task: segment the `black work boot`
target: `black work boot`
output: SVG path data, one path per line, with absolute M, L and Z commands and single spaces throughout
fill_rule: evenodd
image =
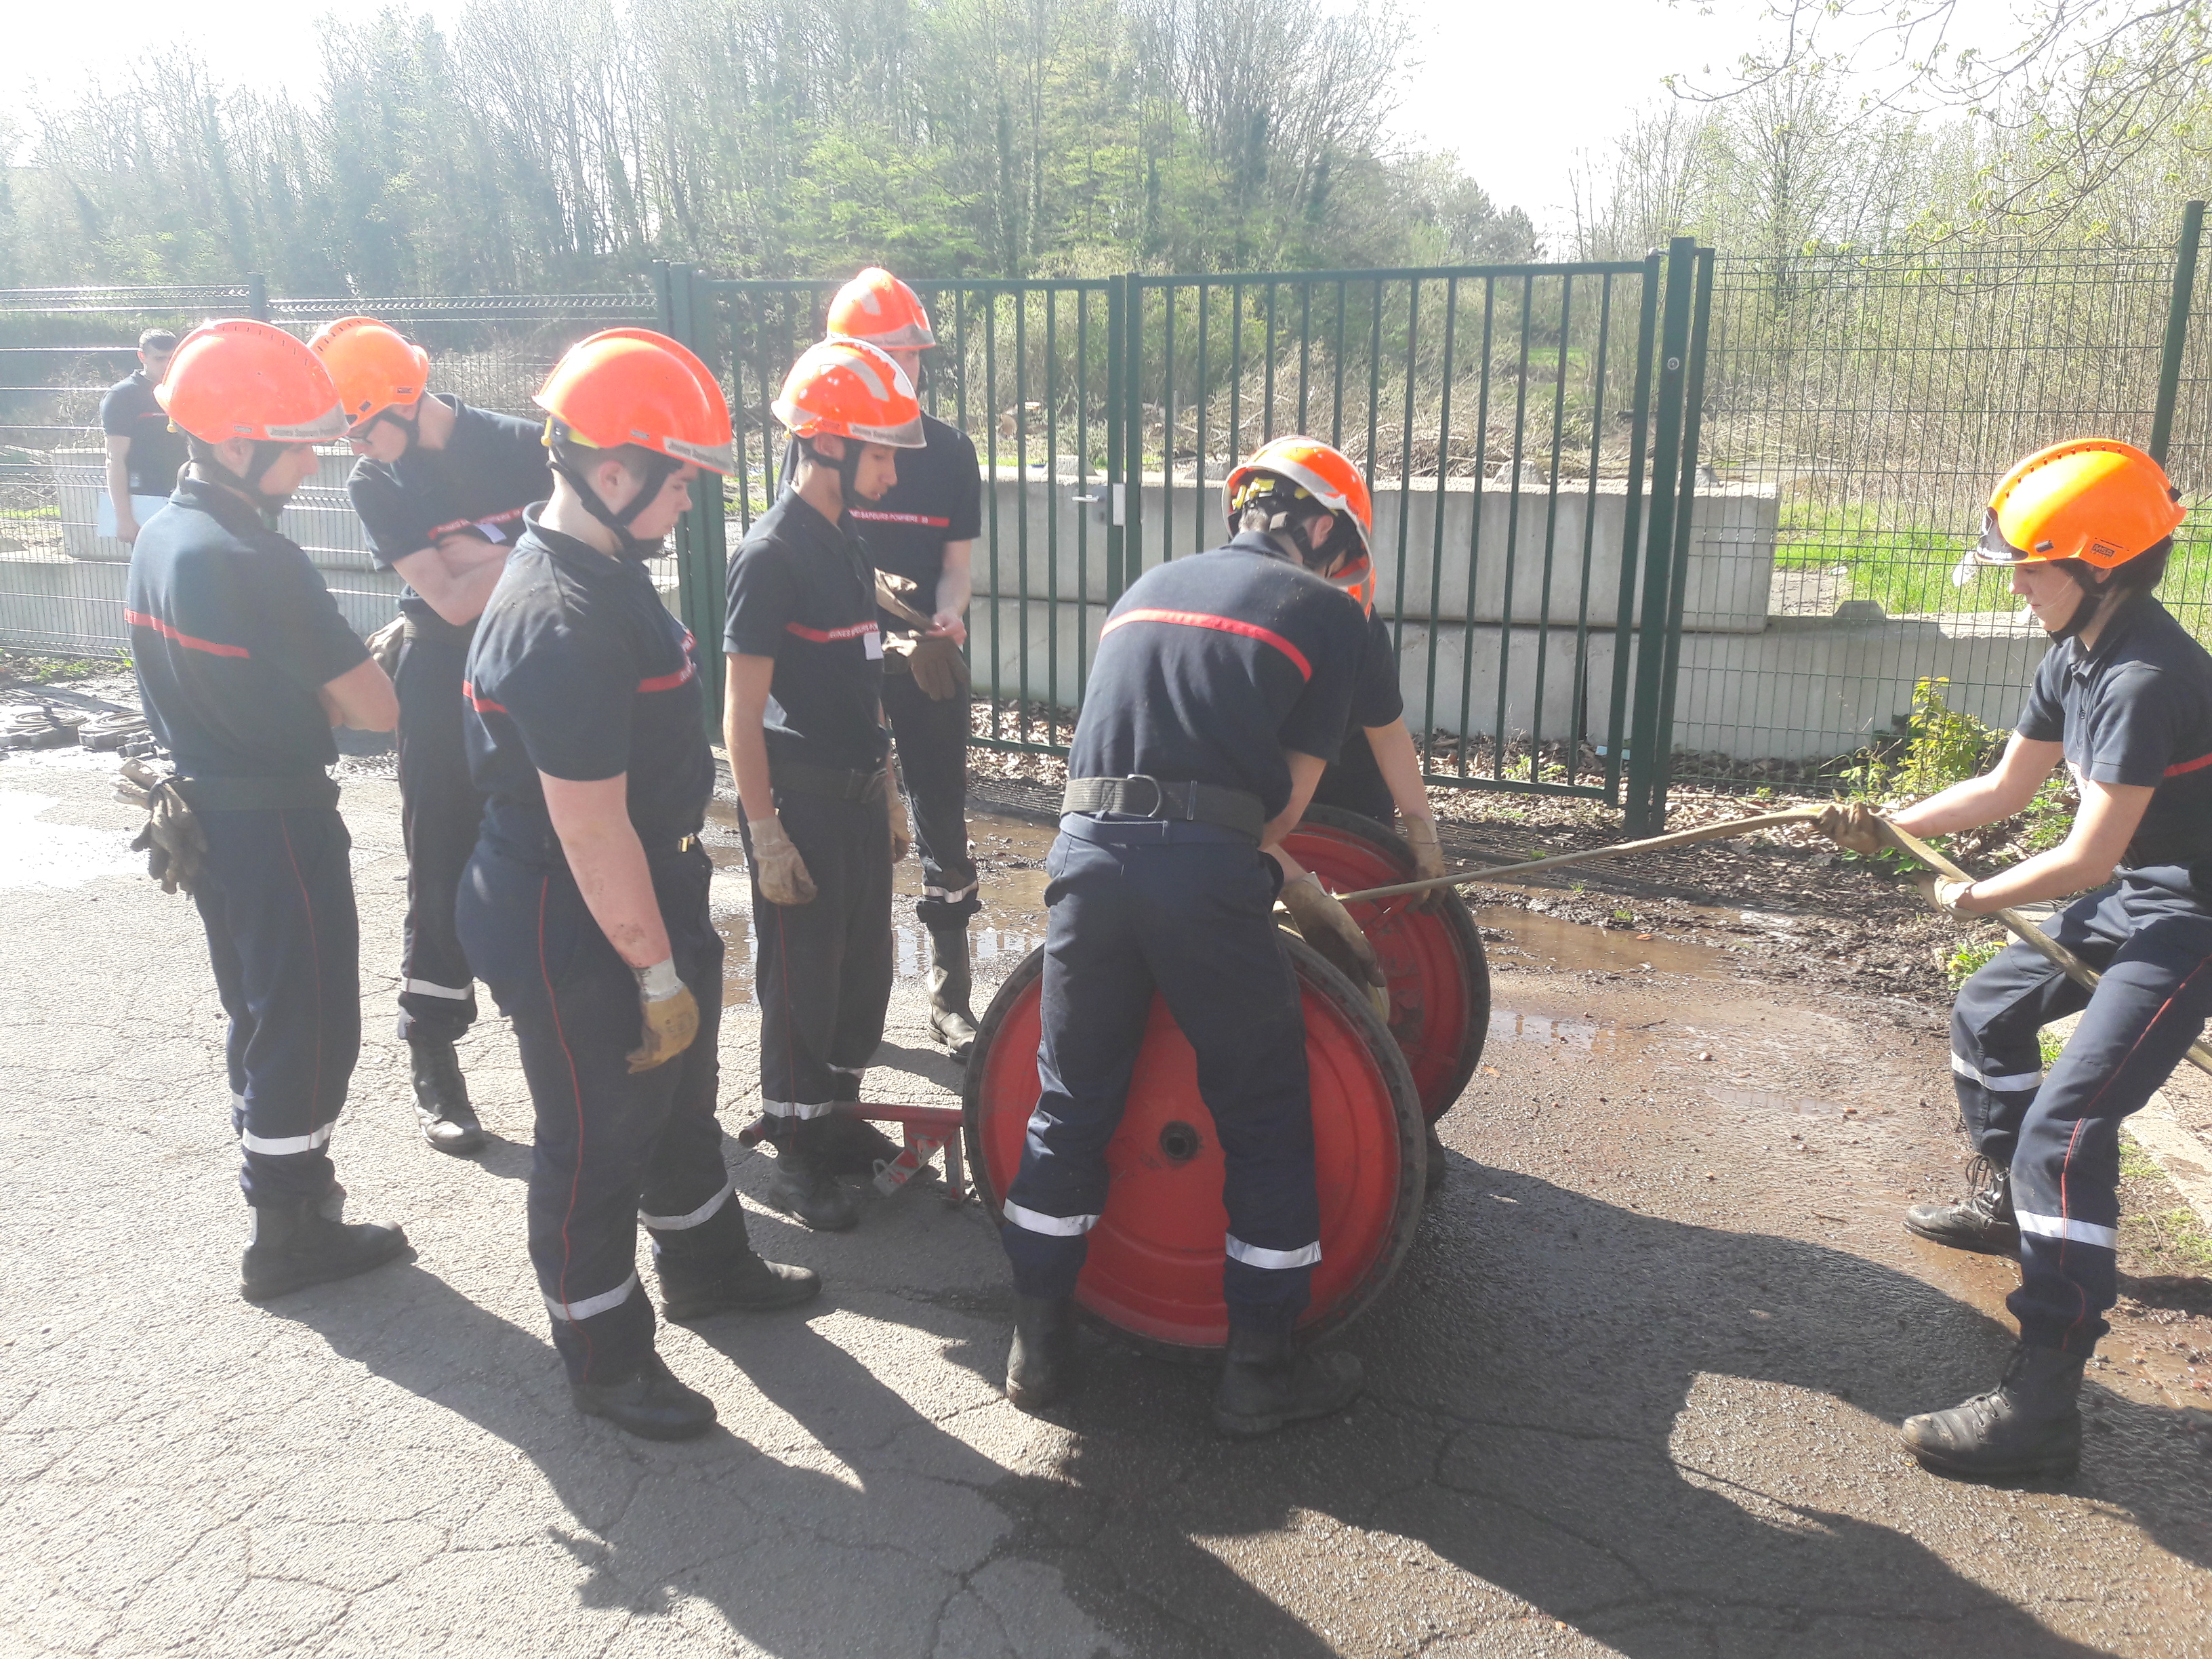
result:
M 620 1381 L 570 1383 L 572 1400 L 580 1412 L 609 1420 L 632 1435 L 660 1442 L 693 1438 L 711 1430 L 718 1417 L 713 1401 L 676 1379 L 656 1353 L 649 1353 L 636 1374 Z
M 1212 1408 L 1215 1425 L 1224 1435 L 1249 1437 L 1270 1433 L 1292 1422 L 1324 1416 L 1347 1407 L 1364 1389 L 1364 1368 L 1357 1356 L 1337 1352 L 1294 1353 L 1288 1334 L 1231 1325 L 1224 1372 Z
M 1969 1166 L 1970 1195 L 1963 1201 L 1953 1204 L 1922 1204 L 1907 1211 L 1905 1224 L 1911 1233 L 1950 1248 L 2014 1259 L 2020 1255 L 2020 1234 L 2010 1191 L 2008 1170 L 1978 1156 Z
M 928 929 L 932 945 L 932 965 L 928 977 L 929 1027 L 935 1038 L 945 1044 L 954 1059 L 966 1060 L 978 1035 L 978 1026 L 969 1006 L 972 994 L 972 973 L 968 929 L 963 922 Z
M 485 1137 L 469 1098 L 453 1042 L 435 1039 L 410 1039 L 412 1076 L 418 1119 L 424 1138 L 433 1149 L 460 1156 L 482 1148 Z
M 1951 1475 L 1993 1477 L 2069 1474 L 2078 1467 L 2083 1429 L 2077 1403 L 2085 1358 L 2023 1341 L 2016 1346 L 1996 1388 L 1949 1409 L 1909 1417 L 1901 1430 L 1911 1452 L 1926 1467 Z
M 1077 1382 L 1074 1313 L 1073 1299 L 1017 1296 L 1017 1322 L 1008 1358 L 1005 1391 L 1007 1400 L 1020 1410 L 1035 1412 L 1073 1392 Z
M 305 1287 L 363 1273 L 405 1253 L 409 1246 L 404 1231 L 398 1226 L 343 1223 L 324 1211 L 326 1195 L 253 1209 L 253 1233 L 241 1260 L 241 1293 L 247 1301 L 262 1302 Z
M 857 1224 L 860 1214 L 850 1194 L 841 1186 L 830 1165 L 826 1144 L 828 1123 L 824 1118 L 800 1121 L 787 1140 L 779 1145 L 775 1167 L 765 1200 L 773 1207 L 796 1218 L 812 1231 L 848 1231 Z
M 811 1270 L 794 1266 L 769 1262 L 749 1248 L 714 1260 L 694 1260 L 669 1251 L 655 1251 L 654 1262 L 662 1292 L 661 1313 L 672 1322 L 691 1323 L 726 1310 L 766 1311 L 794 1305 L 814 1298 L 822 1289 L 819 1276 Z

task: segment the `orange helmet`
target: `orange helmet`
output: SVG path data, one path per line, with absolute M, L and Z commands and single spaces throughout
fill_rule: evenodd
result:
M 1364 566 L 1364 592 L 1354 584 L 1353 596 L 1371 605 L 1373 592 L 1371 542 L 1373 519 L 1371 496 L 1361 472 L 1340 451 L 1316 439 L 1296 434 L 1273 439 L 1231 472 L 1224 485 L 1224 511 L 1230 530 L 1234 534 L 1247 507 L 1288 493 L 1293 500 L 1310 500 L 1339 516 L 1332 538 L 1338 556 L 1351 556 L 1351 569 L 1340 574 L 1358 579 Z
M 842 287 L 832 299 L 828 310 L 827 332 L 861 339 L 878 347 L 899 349 L 930 349 L 937 344 L 925 307 L 909 287 L 880 267 L 869 267 Z
M 633 445 L 727 476 L 735 471 L 731 421 L 726 399 L 710 369 L 683 344 L 656 331 L 620 327 L 596 333 L 572 346 L 552 369 L 533 401 L 550 414 L 548 446 L 573 441 L 588 447 L 612 448 Z
M 248 319 L 229 319 L 197 327 L 179 344 L 155 396 L 176 428 L 210 445 L 237 438 L 281 443 L 315 443 L 343 438 L 349 426 L 330 375 L 320 359 L 298 339 L 270 325 Z
M 860 339 L 834 334 L 807 349 L 792 368 L 772 408 L 778 419 L 799 440 L 830 434 L 901 448 L 918 448 L 925 446 L 920 406 L 914 388 L 901 368 L 878 347 Z
M 2096 568 L 2113 568 L 2146 552 L 2172 534 L 2186 515 L 2161 465 L 2139 448 L 2115 440 L 2087 437 L 2054 445 L 2025 459 L 2007 474 L 1990 498 L 1980 542 L 1967 556 L 1971 563 L 2003 565 L 2078 560 Z
M 366 316 L 350 316 L 329 323 L 309 339 L 310 349 L 322 360 L 339 392 L 340 402 L 349 422 L 357 426 L 389 407 L 414 405 L 425 392 L 428 364 L 428 353 L 380 321 Z

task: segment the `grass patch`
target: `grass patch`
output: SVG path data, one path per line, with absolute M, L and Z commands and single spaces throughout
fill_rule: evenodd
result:
M 40 685 L 59 684 L 131 672 L 130 658 L 122 654 L 108 657 L 52 657 L 25 653 L 0 651 L 0 680 Z
M 1968 978 L 1996 957 L 2005 946 L 2007 938 L 2002 936 L 1984 940 L 1969 941 L 1956 947 L 1946 963 L 1946 974 L 1954 989 L 1962 987 Z

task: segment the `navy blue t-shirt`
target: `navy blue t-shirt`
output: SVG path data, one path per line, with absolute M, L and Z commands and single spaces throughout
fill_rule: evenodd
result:
M 2063 743 L 2066 764 L 2077 778 L 2107 784 L 2151 787 L 2155 790 L 2124 858 L 2131 867 L 2212 865 L 2212 657 L 2154 598 L 2144 594 L 2108 619 L 2094 650 L 2084 653 L 2078 636 L 2049 650 L 2039 668 L 2016 730 L 2033 741 Z M 2212 866 L 2199 886 L 2212 892 Z
M 890 741 L 881 722 L 882 637 L 875 605 L 872 569 L 862 543 L 789 489 L 753 527 L 731 561 L 724 649 L 732 654 L 773 658 L 775 665 L 763 731 L 772 769 L 778 761 L 872 772 L 884 765 Z
M 176 488 L 179 473 L 188 456 L 185 435 L 171 428 L 167 415 L 155 396 L 153 386 L 142 368 L 110 388 L 103 397 L 99 412 L 103 433 L 131 440 L 126 461 L 129 495 L 167 496 Z
M 642 562 L 602 554 L 580 540 L 538 526 L 534 507 L 478 622 L 467 660 L 465 737 L 471 776 L 487 799 L 486 835 L 526 855 L 551 844 L 540 773 L 567 781 L 595 782 L 626 774 L 629 817 L 649 851 L 698 831 L 713 790 L 714 771 L 693 637 L 665 606 Z
M 495 544 L 511 544 L 521 532 L 524 509 L 550 497 L 550 465 L 538 423 L 468 406 L 448 394 L 434 394 L 457 414 L 454 427 L 445 448 L 432 451 L 416 445 L 388 465 L 362 457 L 349 476 L 348 490 L 380 566 L 386 568 L 452 535 L 471 532 Z M 412 589 L 402 589 L 401 609 L 425 631 L 465 641 L 468 629 L 448 624 Z
M 975 540 L 981 532 L 981 479 L 977 454 L 972 441 L 957 428 L 927 413 L 922 417 L 925 447 L 896 452 L 896 483 L 879 501 L 848 508 L 846 517 L 863 544 L 872 568 L 915 580 L 921 591 L 913 604 L 924 615 L 933 614 L 945 543 Z M 781 471 L 782 488 L 787 492 L 793 485 L 797 454 L 796 441 L 787 444 Z M 886 630 L 913 632 L 914 623 L 885 612 L 880 620 Z
M 1334 761 L 1343 743 L 1369 626 L 1357 601 L 1286 558 L 1265 535 L 1248 532 L 1213 551 L 1170 561 L 1144 574 L 1115 603 L 1104 625 L 1071 749 L 1070 777 L 1151 775 L 1169 781 L 1194 781 L 1255 794 L 1271 819 L 1288 805 L 1291 782 L 1285 750 Z
M 1344 747 L 1337 761 L 1328 768 L 1313 797 L 1315 803 L 1354 811 L 1386 823 L 1395 817 L 1395 805 L 1366 736 L 1366 729 L 1389 726 L 1403 715 L 1404 705 L 1399 674 L 1399 659 L 1389 623 L 1370 611 Z
M 267 528 L 252 506 L 228 489 L 188 478 L 145 524 L 131 551 L 125 601 L 135 671 L 149 724 L 188 777 L 282 777 L 326 768 L 337 758 L 330 719 L 318 696 L 322 687 L 364 662 L 368 649 L 343 617 L 319 573 L 296 543 Z

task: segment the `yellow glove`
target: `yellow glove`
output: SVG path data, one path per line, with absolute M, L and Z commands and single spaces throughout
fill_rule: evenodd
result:
M 1373 948 L 1344 906 L 1322 887 L 1317 877 L 1310 872 L 1283 887 L 1280 898 L 1304 941 L 1314 947 L 1357 985 L 1382 988 L 1388 982 Z
M 1847 850 L 1870 856 L 1881 852 L 1886 844 L 1880 835 L 1881 817 L 1863 804 L 1855 803 L 1825 807 L 1816 822 L 1816 828 L 1834 842 Z
M 764 819 L 748 822 L 755 879 L 763 897 L 778 905 L 798 906 L 811 902 L 818 892 L 800 854 L 781 823 L 780 816 L 772 813 Z
M 896 775 L 887 768 L 885 774 L 885 793 L 890 848 L 890 862 L 895 865 L 903 860 L 911 850 L 913 840 L 908 825 L 907 804 L 897 781 Z
M 405 622 L 404 617 L 397 618 L 372 633 L 365 641 L 371 657 L 389 678 L 396 678 L 400 657 L 404 646 Z
M 641 1044 L 627 1055 L 629 1072 L 637 1073 L 657 1067 L 684 1052 L 696 1039 L 701 1019 L 695 997 L 677 975 L 672 957 L 638 972 L 642 1027 Z
M 1448 870 L 1441 848 L 1437 826 L 1433 817 L 1405 817 L 1403 838 L 1413 857 L 1416 879 L 1428 880 L 1443 876 Z M 1442 889 L 1420 896 L 1418 908 L 1431 908 L 1440 900 Z

